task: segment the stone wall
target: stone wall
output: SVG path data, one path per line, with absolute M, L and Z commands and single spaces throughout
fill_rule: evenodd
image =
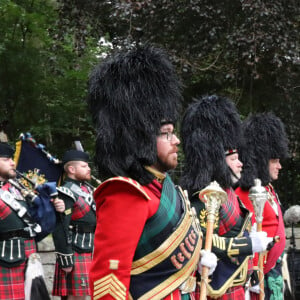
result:
M 285 231 L 286 233 L 286 239 L 287 237 L 286 245 L 286 249 L 288 249 L 291 245 L 291 241 L 292 231 L 290 227 L 287 227 Z M 296 245 L 296 249 L 300 250 L 300 228 L 294 228 L 294 232 Z
M 49 236 L 44 239 L 40 242 L 38 244 L 38 251 L 40 255 L 42 260 L 47 288 L 49 292 L 50 298 L 53 300 L 60 300 L 60 297 L 56 297 L 51 295 L 54 274 L 55 264 L 55 258 L 54 247 L 52 237 L 50 234 Z

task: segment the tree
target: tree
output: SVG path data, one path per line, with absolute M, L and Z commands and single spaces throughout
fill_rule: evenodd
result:
M 272 111 L 281 118 L 285 124 L 290 140 L 292 159 L 287 162 L 288 168 L 284 169 L 285 186 L 291 185 L 296 179 L 296 193 L 287 191 L 282 188 L 281 193 L 290 202 L 294 204 L 300 193 L 299 180 L 296 176 L 299 159 L 299 111 L 300 53 L 299 40 L 300 8 L 297 1 L 275 0 L 271 2 L 263 0 L 216 1 L 204 0 L 163 0 L 159 1 L 145 0 L 141 1 L 127 0 L 110 1 L 78 0 L 14 0 L 2 0 L 0 6 L 0 97 L 1 101 L 0 114 L 0 121 L 7 119 L 10 123 L 9 138 L 14 139 L 22 130 L 31 131 L 34 135 L 43 139 L 48 147 L 63 149 L 69 147 L 74 136 L 81 136 L 87 149 L 93 149 L 93 133 L 84 101 L 86 94 L 86 83 L 89 72 L 98 59 L 100 53 L 109 49 L 99 45 L 99 37 L 104 37 L 116 47 L 128 47 L 140 43 L 154 43 L 167 49 L 175 62 L 184 84 L 185 107 L 194 96 L 216 93 L 230 97 L 237 105 L 243 118 L 253 112 Z
M 10 138 L 13 142 L 21 132 L 30 131 L 38 141 L 46 144 L 48 148 L 58 155 L 71 146 L 72 141 L 75 136 L 80 136 L 87 149 L 92 148 L 92 132 L 85 103 L 87 79 L 90 70 L 97 60 L 97 54 L 102 51 L 98 46 L 96 40 L 92 38 L 86 39 L 86 47 L 84 52 L 79 55 L 74 44 L 72 32 L 65 33 L 63 39 L 58 39 L 57 22 L 58 18 L 57 11 L 58 7 L 56 2 L 50 0 L 16 1 L 2 0 L 0 8 L 0 97 L 1 101 L 0 114 L 0 120 L 9 120 L 9 128 L 8 133 Z
M 294 160 L 299 163 L 299 114 L 295 113 L 299 107 L 300 58 L 299 53 L 299 41 L 300 7 L 297 1 L 276 0 L 272 1 L 258 0 L 223 1 L 197 0 L 169 0 L 154 1 L 150 0 L 138 1 L 131 0 L 101 1 L 59 0 L 60 6 L 59 14 L 64 24 L 70 24 L 75 31 L 85 32 L 86 36 L 90 35 L 106 35 L 116 47 L 129 47 L 138 43 L 155 43 L 167 49 L 172 56 L 185 85 L 185 106 L 189 103 L 193 97 L 208 93 L 216 93 L 228 96 L 236 103 L 243 117 L 255 112 L 272 111 L 281 118 L 286 125 Z M 288 193 L 287 198 L 294 204 L 300 193 L 299 188 L 296 194 Z M 296 178 L 295 168 L 292 168 L 288 177 Z M 78 16 L 82 17 L 80 23 L 74 23 Z

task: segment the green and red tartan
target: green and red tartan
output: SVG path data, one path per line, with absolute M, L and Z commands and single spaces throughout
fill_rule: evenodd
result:
M 226 293 L 221 296 L 222 297 L 216 298 L 219 300 L 245 300 L 245 291 L 244 286 L 238 286 L 236 287 L 232 287 L 227 290 Z M 211 299 L 209 296 L 207 299 Z
M 25 276 L 25 271 L 27 260 L 25 262 L 18 266 L 10 268 L 0 266 L 0 299 L 19 300 L 25 300 L 24 288 Z M 25 252 L 26 260 L 31 254 L 36 252 L 36 244 L 34 240 L 30 239 L 31 240 L 25 240 Z
M 245 300 L 245 291 L 243 286 L 238 286 L 236 287 L 232 287 L 227 290 L 225 294 L 218 298 L 215 298 L 207 297 L 208 300 Z M 194 295 L 195 299 L 199 299 L 200 297 L 200 286 L 201 285 L 197 284 L 196 291 Z
M 74 266 L 72 272 L 68 273 L 64 272 L 60 267 L 56 261 L 54 280 L 53 285 L 52 296 L 65 296 L 69 295 L 78 296 L 90 295 L 89 280 L 88 276 L 91 264 L 92 258 L 92 253 L 80 253 L 74 252 Z
M 218 233 L 221 237 L 222 236 L 231 230 L 237 223 L 240 218 L 243 218 L 242 213 L 238 199 L 232 188 L 228 189 L 226 189 L 226 194 L 227 192 L 228 199 L 225 203 L 221 205 L 219 212 L 219 226 Z

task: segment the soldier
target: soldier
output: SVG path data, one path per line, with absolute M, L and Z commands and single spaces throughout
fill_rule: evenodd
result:
M 86 295 L 90 295 L 89 288 L 89 281 L 88 277 L 92 256 L 96 221 L 95 212 L 95 205 L 93 197 L 93 190 L 87 182 L 91 179 L 91 171 L 89 165 L 89 155 L 82 151 L 74 150 L 70 150 L 65 152 L 62 160 L 66 177 L 62 186 L 57 188 L 59 192 L 59 196 L 65 203 L 66 209 L 60 221 L 58 221 L 53 236 L 56 254 L 56 263 L 52 295 L 57 296 L 62 296 L 61 299 L 85 299 Z
M 284 224 L 279 199 L 271 183 L 277 180 L 280 172 L 281 166 L 280 160 L 288 157 L 288 139 L 282 121 L 272 113 L 262 113 L 249 116 L 243 123 L 243 133 L 245 142 L 241 150 L 241 155 L 245 165 L 240 182 L 240 187 L 236 188 L 236 192 L 246 207 L 253 213 L 252 222 L 256 223 L 253 205 L 249 197 L 249 190 L 254 184 L 254 179 L 259 178 L 269 194 L 269 198 L 264 207 L 263 214 L 262 229 L 267 232 L 269 237 L 280 236 L 280 241 L 274 244 L 264 261 L 264 270 L 258 270 L 265 273 L 265 282 L 264 287 L 265 299 L 283 299 L 283 282 L 281 266 L 282 266 L 282 259 L 286 241 Z M 253 275 L 253 286 L 249 289 L 254 293 L 251 293 L 251 299 L 256 299 L 259 292 L 260 292 L 256 272 Z M 257 270 L 258 257 L 256 256 L 254 260 L 255 269 Z
M 176 168 L 179 140 L 174 129 L 181 99 L 180 86 L 172 65 L 163 50 L 148 46 L 117 53 L 95 68 L 90 78 L 89 93 L 89 104 L 97 132 L 96 151 L 96 159 L 101 179 L 106 179 L 94 193 L 97 207 L 97 223 L 94 253 L 90 276 L 92 299 L 190 299 L 196 285 L 194 274 L 198 264 L 201 246 L 201 232 L 190 207 L 189 201 L 184 195 L 179 187 L 175 185 L 166 171 Z M 217 263 L 212 256 L 207 264 L 211 261 Z
M 17 299 L 24 300 L 25 296 L 24 292 L 25 272 L 27 265 L 28 259 L 31 254 L 36 253 L 36 244 L 35 239 L 41 231 L 40 225 L 35 222 L 29 211 L 30 207 L 35 204 L 34 197 L 40 197 L 33 194 L 32 199 L 25 198 L 21 192 L 24 191 L 16 179 L 15 163 L 13 160 L 14 150 L 8 143 L 0 143 L 0 254 L 0 299 Z M 62 212 L 64 209 L 64 203 L 58 199 L 54 199 L 53 202 L 57 211 Z M 46 292 L 46 297 L 50 299 L 45 286 L 40 287 L 39 293 Z
M 237 149 L 239 145 L 241 133 L 241 123 L 239 115 L 233 103 L 228 98 L 212 95 L 197 99 L 188 108 L 182 121 L 181 132 L 185 157 L 185 166 L 181 181 L 183 187 L 187 189 L 192 198 L 191 203 L 196 209 L 203 231 L 206 232 L 207 220 L 207 212 L 204 204 L 199 198 L 199 192 L 213 181 L 217 181 L 227 194 L 228 200 L 220 206 L 212 239 L 212 250 L 220 260 L 208 286 L 208 293 L 211 297 L 221 299 L 245 299 L 244 284 L 246 284 L 249 259 L 252 254 L 266 249 L 268 241 L 265 233 L 251 233 L 249 238 L 249 227 L 251 223 L 249 213 L 240 203 L 232 187 L 236 180 L 240 175 L 242 164 L 239 159 Z

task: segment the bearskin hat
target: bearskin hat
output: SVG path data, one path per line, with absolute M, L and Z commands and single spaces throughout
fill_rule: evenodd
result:
M 202 189 L 210 183 L 215 180 L 224 188 L 231 186 L 232 182 L 230 170 L 226 163 L 225 156 L 225 152 L 238 148 L 240 142 L 241 132 L 241 123 L 239 115 L 233 102 L 224 97 L 213 95 L 203 97 L 194 101 L 188 108 L 183 118 L 181 129 L 181 136 L 185 159 L 185 165 L 183 175 L 181 179 L 181 185 L 191 194 Z
M 132 178 L 143 184 L 150 182 L 154 177 L 143 166 L 155 164 L 157 159 L 156 138 L 160 128 L 162 120 L 174 123 L 178 116 L 181 99 L 181 85 L 176 75 L 173 67 L 166 53 L 161 49 L 148 45 L 141 47 L 137 47 L 128 51 L 123 51 L 116 53 L 97 66 L 90 75 L 89 86 L 88 102 L 97 133 L 96 144 L 96 162 L 99 172 L 100 178 L 104 179 L 113 176 L 124 176 Z
M 267 185 L 271 180 L 269 173 L 269 160 L 276 158 L 283 159 L 288 157 L 288 139 L 282 121 L 272 113 L 261 113 L 259 114 L 251 115 L 244 121 L 242 126 L 243 138 L 243 144 L 240 150 L 240 156 L 244 165 L 243 168 L 242 177 L 240 180 L 240 186 L 244 189 L 248 189 L 254 185 L 254 179 L 259 178 L 262 182 L 263 185 Z

